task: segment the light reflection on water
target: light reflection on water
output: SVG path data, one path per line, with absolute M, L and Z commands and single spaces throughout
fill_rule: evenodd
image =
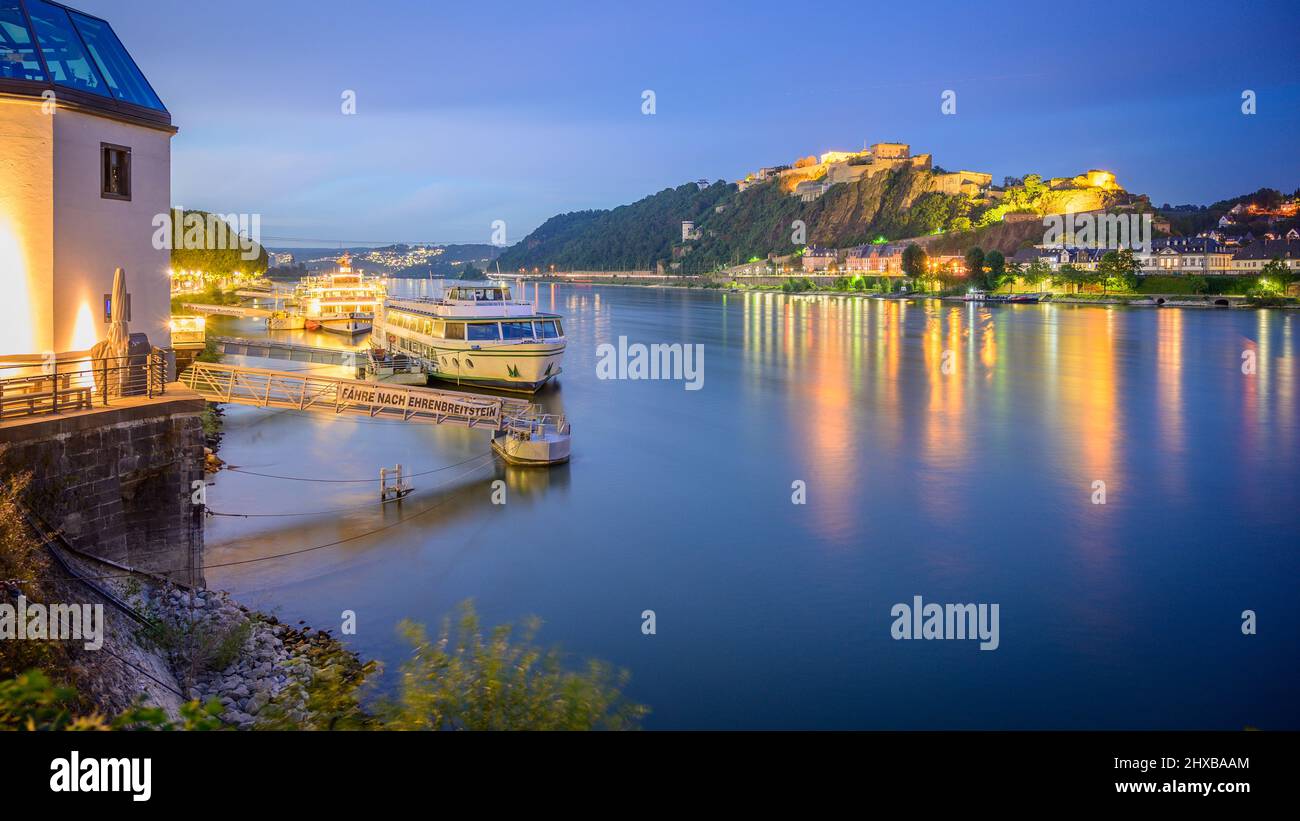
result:
M 392 664 L 402 656 L 392 626 L 403 616 L 434 624 L 471 596 L 489 622 L 541 615 L 544 639 L 630 668 L 632 695 L 653 707 L 650 727 L 1295 727 L 1300 642 L 1294 593 L 1297 465 L 1293 313 L 1106 309 L 1059 305 L 985 306 L 943 302 L 689 292 L 667 289 L 542 285 L 527 292 L 540 308 L 565 314 L 569 345 L 560 381 L 537 400 L 574 421 L 574 461 L 551 471 L 506 468 L 486 458 L 416 479 L 417 494 L 382 511 L 374 501 L 379 466 L 400 462 L 417 472 L 487 455 L 487 433 L 241 408 L 229 409 L 222 458 L 255 472 L 375 481 L 327 485 L 222 473 L 208 495 L 213 510 L 234 513 L 365 509 L 324 516 L 210 519 L 208 581 L 287 618 L 334 628 L 344 608 L 359 614 L 354 648 Z M 932 602 L 1000 602 L 1002 648 L 986 653 L 964 642 L 892 642 L 889 607 L 919 594 Z M 630 341 L 704 344 L 705 388 L 686 392 L 681 383 L 597 381 L 596 345 Z M 1261 635 L 1241 637 L 1238 617 L 1246 607 L 1261 613 Z M 264 562 L 228 564 L 347 539 L 337 546 Z M 641 635 L 639 613 L 656 609 L 659 635 Z M 508 504 L 491 505 L 490 481 L 507 481 Z M 1242 374 L 1242 350 L 1257 352 L 1259 373 Z M 807 484 L 807 505 L 790 504 L 795 479 Z M 1106 483 L 1107 504 L 1090 503 L 1096 480 Z

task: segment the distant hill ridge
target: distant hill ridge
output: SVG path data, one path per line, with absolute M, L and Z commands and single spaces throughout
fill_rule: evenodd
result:
M 1140 208 L 1149 207 L 1144 198 L 1127 194 L 1106 171 L 1046 182 L 1032 174 L 1005 187 L 988 186 L 977 193 L 947 193 L 952 175 L 940 169 L 903 164 L 882 172 L 832 184 L 801 176 L 794 192 L 789 179 L 746 180 L 743 186 L 721 182 L 705 185 L 690 182 L 611 210 L 578 211 L 554 216 L 498 258 L 502 271 L 556 266 L 562 270 L 643 270 L 659 268 L 682 274 L 703 273 L 756 258 L 791 254 L 806 244 L 842 248 L 874 241 L 926 237 L 945 231 L 962 235 L 961 241 L 1011 253 L 1043 229 L 1040 220 L 1032 230 L 1003 219 L 1013 212 L 1036 214 L 1091 210 L 1116 204 Z M 694 222 L 694 232 L 684 237 L 682 221 Z M 1103 187 L 1087 183 L 1097 175 L 1106 180 Z

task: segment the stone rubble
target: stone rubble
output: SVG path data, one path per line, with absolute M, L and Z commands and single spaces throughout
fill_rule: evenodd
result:
M 151 612 L 174 625 L 189 625 L 210 635 L 224 636 L 247 624 L 249 632 L 236 658 L 223 669 L 199 671 L 188 685 L 187 697 L 205 703 L 214 698 L 223 706 L 222 719 L 238 729 L 252 729 L 269 705 L 274 704 L 278 714 L 296 726 L 304 726 L 309 720 L 305 687 L 321 669 L 335 662 L 326 656 L 336 656 L 339 644 L 327 631 L 293 627 L 278 621 L 275 617 L 257 613 L 237 603 L 225 591 L 209 590 L 188 591 L 174 587 L 169 590 L 156 590 L 149 604 Z M 172 662 L 180 681 L 184 682 L 187 662 L 173 653 Z

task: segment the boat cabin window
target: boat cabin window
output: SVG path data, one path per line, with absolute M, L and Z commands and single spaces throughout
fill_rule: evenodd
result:
M 549 339 L 557 338 L 562 334 L 562 330 L 556 320 L 535 321 L 538 338 Z
M 465 323 L 449 322 L 446 325 L 446 331 L 445 338 L 450 339 L 465 339 Z
M 507 340 L 530 339 L 534 337 L 532 323 L 528 321 L 508 321 L 501 323 L 503 338 Z
M 467 329 L 469 340 L 500 340 L 500 334 L 497 323 L 470 323 Z
M 509 300 L 510 296 L 508 288 L 494 287 L 471 288 L 465 287 L 458 287 L 451 290 L 450 297 L 456 300 L 479 301 L 496 301 Z

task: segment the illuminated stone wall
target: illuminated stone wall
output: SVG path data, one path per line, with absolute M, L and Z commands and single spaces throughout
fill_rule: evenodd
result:
M 1108 192 L 1098 188 L 1089 188 L 1085 189 L 1075 189 L 1055 190 L 1048 192 L 1045 196 L 1044 212 L 1052 214 L 1067 213 L 1081 213 L 1100 210 L 1105 208 L 1109 200 Z
M 935 175 L 932 182 L 932 190 L 951 195 L 963 194 L 972 196 L 991 183 L 991 175 L 986 173 L 966 171 L 959 171 L 950 173 Z
M 0 481 L 20 472 L 29 472 L 32 478 L 23 501 L 48 525 L 61 531 L 75 547 L 93 555 L 135 568 L 161 573 L 188 584 L 203 585 L 203 507 L 193 503 L 194 482 L 204 481 L 204 441 L 200 417 L 204 404 L 203 398 L 173 385 L 165 398 L 55 417 L 33 417 L 0 423 Z

